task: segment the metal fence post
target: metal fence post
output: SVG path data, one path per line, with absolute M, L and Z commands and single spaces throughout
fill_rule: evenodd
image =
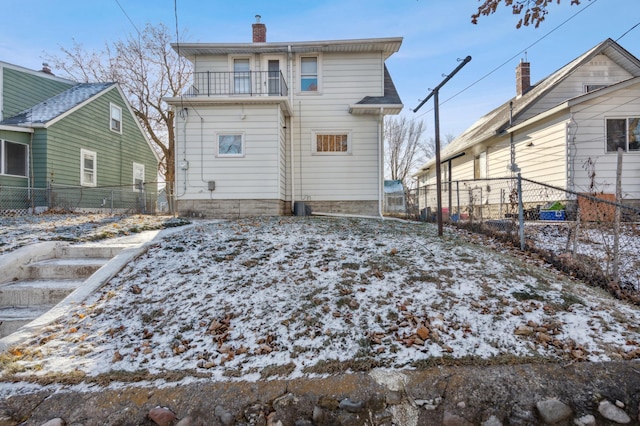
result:
M 521 173 L 517 173 L 517 178 L 518 205 L 519 229 L 520 248 L 523 252 L 525 247 L 524 232 L 524 214 L 523 201 L 522 182 Z

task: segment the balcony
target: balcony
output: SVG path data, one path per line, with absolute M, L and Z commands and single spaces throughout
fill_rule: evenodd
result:
M 194 72 L 194 84 L 188 89 L 184 96 L 195 97 L 226 97 L 230 96 L 249 97 L 284 97 L 288 96 L 288 89 L 284 77 L 280 71 L 247 71 L 243 72 Z

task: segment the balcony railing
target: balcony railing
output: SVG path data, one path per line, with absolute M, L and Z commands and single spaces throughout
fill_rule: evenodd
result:
M 288 96 L 288 89 L 284 77 L 280 71 L 248 71 L 244 72 L 198 72 L 194 73 L 194 83 L 184 95 L 188 96 Z

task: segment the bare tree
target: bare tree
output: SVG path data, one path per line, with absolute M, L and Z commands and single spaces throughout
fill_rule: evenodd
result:
M 393 180 L 402 180 L 407 185 L 406 180 L 420 163 L 424 162 L 433 152 L 432 145 L 425 143 L 422 139 L 424 131 L 424 122 L 413 119 L 409 120 L 405 117 L 387 117 L 385 120 L 385 139 L 386 167 L 390 177 Z
M 555 3 L 560 4 L 560 0 L 504 0 L 504 6 L 511 6 L 513 14 L 522 16 L 517 23 L 516 28 L 520 28 L 524 26 L 534 25 L 536 29 L 544 21 L 547 14 L 549 5 Z M 482 4 L 478 7 L 477 13 L 473 14 L 471 18 L 473 24 L 477 24 L 479 16 L 487 16 L 496 12 L 502 0 L 484 0 Z M 570 0 L 570 5 L 579 5 L 581 0 Z
M 137 118 L 146 132 L 160 158 L 159 169 L 164 178 L 168 197 L 172 194 L 175 172 L 175 136 L 173 127 L 174 113 L 162 98 L 179 96 L 190 80 L 192 71 L 190 64 L 178 56 L 170 46 L 173 36 L 164 24 L 155 25 L 147 24 L 142 32 L 130 35 L 124 40 L 119 40 L 105 46 L 105 50 L 88 52 L 75 39 L 71 48 L 61 48 L 62 57 L 52 56 L 47 57 L 48 62 L 65 73 L 67 78 L 82 82 L 119 82 Z

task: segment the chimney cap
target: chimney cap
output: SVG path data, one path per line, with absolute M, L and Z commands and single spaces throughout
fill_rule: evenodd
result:
M 256 16 L 255 14 L 256 22 L 256 23 L 260 23 L 261 15 L 257 14 Z

